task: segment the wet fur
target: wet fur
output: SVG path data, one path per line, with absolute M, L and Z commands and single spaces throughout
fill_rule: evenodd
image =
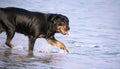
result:
M 59 31 L 57 31 L 57 26 L 61 25 L 62 21 L 60 23 L 60 19 L 66 22 L 63 22 L 66 24 L 64 24 L 66 27 L 68 31 L 69 29 L 68 21 L 69 23 L 69 21 L 67 17 L 63 15 L 59 14 L 47 14 L 39 12 L 34 12 L 30 11 L 20 8 L 10 7 L 6 7 L 8 8 L 0 8 L 0 32 L 1 34 L 4 30 L 5 31 L 7 36 L 6 40 L 6 44 L 10 47 L 13 48 L 14 46 L 11 42 L 11 41 L 14 36 L 15 32 L 21 33 L 27 36 L 28 36 L 29 40 L 29 45 L 27 46 L 29 46 L 28 50 L 33 52 L 34 44 L 37 38 L 45 38 L 48 42 L 49 43 L 53 45 L 59 46 L 62 49 L 68 52 L 68 51 L 63 43 L 55 39 L 54 35 L 55 33 L 59 33 Z

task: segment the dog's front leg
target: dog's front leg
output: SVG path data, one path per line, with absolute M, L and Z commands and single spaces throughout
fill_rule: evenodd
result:
M 29 52 L 33 51 L 35 42 L 36 41 L 36 37 L 30 36 L 29 37 L 29 49 L 28 47 Z
M 69 52 L 63 43 L 55 39 L 47 39 L 47 42 L 52 45 L 60 47 L 60 48 L 69 53 Z

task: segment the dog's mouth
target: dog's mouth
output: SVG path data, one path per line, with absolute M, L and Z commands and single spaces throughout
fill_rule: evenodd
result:
M 63 35 L 69 35 L 68 32 L 69 31 L 63 28 L 61 28 L 60 31 Z
M 64 35 L 69 35 L 68 31 L 69 29 L 65 26 L 59 26 L 58 28 L 58 32 L 62 33 Z

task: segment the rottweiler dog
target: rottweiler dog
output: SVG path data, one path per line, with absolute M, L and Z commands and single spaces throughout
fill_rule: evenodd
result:
M 6 32 L 7 37 L 6 40 L 6 45 L 10 47 L 11 48 L 15 47 L 14 46 L 11 42 L 13 37 L 14 37 L 15 32 L 17 32 L 25 35 L 28 36 L 29 41 L 28 46 L 29 46 L 28 49 L 29 51 L 33 51 L 35 42 L 37 38 L 45 38 L 49 44 L 54 45 L 59 47 L 65 51 L 68 52 L 68 51 L 63 43 L 55 39 L 54 35 L 56 34 L 54 33 L 62 33 L 63 35 L 67 35 L 70 28 L 69 27 L 69 20 L 66 16 L 59 14 L 44 13 L 38 12 L 29 11 L 25 9 L 13 7 L 8 7 L 4 8 L 0 8 L 0 33 L 5 32 Z

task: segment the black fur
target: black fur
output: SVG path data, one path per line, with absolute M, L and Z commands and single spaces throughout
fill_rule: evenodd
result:
M 51 40 L 54 42 L 55 41 L 57 41 L 54 36 L 54 34 L 58 32 L 58 33 L 61 32 L 61 31 L 56 28 L 59 26 L 63 26 L 67 27 L 65 29 L 67 32 L 69 29 L 69 21 L 67 17 L 63 15 L 59 14 L 47 14 L 39 12 L 34 12 L 30 11 L 20 8 L 10 7 L 6 7 L 8 8 L 0 8 L 0 33 L 4 31 L 5 31 L 7 36 L 6 43 L 8 46 L 12 48 L 13 46 L 11 42 L 12 39 L 15 33 L 16 32 L 21 33 L 29 37 L 29 51 L 32 51 L 34 47 L 35 40 L 38 38 L 43 38 Z

